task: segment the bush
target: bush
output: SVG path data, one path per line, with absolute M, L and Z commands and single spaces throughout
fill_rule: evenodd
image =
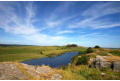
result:
M 79 51 L 80 56 L 81 55 L 86 54 L 86 51 Z
M 86 52 L 87 53 L 92 53 L 93 51 L 94 50 L 90 47 L 89 47 Z
M 89 58 L 85 55 L 81 56 L 81 57 L 77 59 L 77 61 L 76 65 L 78 65 L 82 64 L 87 65 L 88 63 Z
M 99 48 L 101 47 L 97 45 L 93 48 Z
M 118 50 L 113 50 L 109 52 L 113 54 L 113 55 L 120 56 L 120 51 Z
M 97 54 L 103 56 L 108 56 L 107 52 L 103 51 L 102 51 Z
M 77 47 L 77 45 L 75 44 L 70 44 L 66 45 L 66 47 Z
M 41 52 L 40 50 L 40 54 L 43 54 L 42 50 Z
M 76 64 L 77 58 L 78 60 L 78 55 L 76 55 L 71 58 L 71 62 L 72 66 L 75 66 Z

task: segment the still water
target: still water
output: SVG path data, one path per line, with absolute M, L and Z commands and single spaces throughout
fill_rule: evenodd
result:
M 69 52 L 65 53 L 59 56 L 53 57 L 44 57 L 42 58 L 29 60 L 23 61 L 21 62 L 23 63 L 31 65 L 44 65 L 42 64 L 47 65 L 51 67 L 58 67 L 64 65 L 68 65 L 69 64 L 71 59 L 73 56 L 78 54 L 78 52 Z

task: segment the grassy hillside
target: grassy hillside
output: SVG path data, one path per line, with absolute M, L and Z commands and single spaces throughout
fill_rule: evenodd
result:
M 60 71 L 63 76 L 63 79 L 66 80 L 120 80 L 120 73 L 118 72 L 114 72 L 110 69 L 109 68 L 103 71 L 104 70 L 99 70 L 95 68 L 89 68 L 88 65 L 80 65 L 72 67 L 71 66 L 70 64 L 69 66 L 63 67 L 62 68 Z M 100 75 L 103 73 L 105 73 L 105 76 Z
M 50 57 L 59 55 L 64 53 L 68 51 L 83 51 L 86 49 L 83 47 L 65 47 L 51 46 L 9 46 L 3 47 L 5 46 L 0 46 L 0 62 L 7 61 L 20 61 L 36 58 L 46 57 L 48 56 Z

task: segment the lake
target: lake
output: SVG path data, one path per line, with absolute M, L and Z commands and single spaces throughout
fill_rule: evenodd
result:
M 44 57 L 42 58 L 29 60 L 23 61 L 21 62 L 23 63 L 31 65 L 44 65 L 42 64 L 47 65 L 51 67 L 58 67 L 64 65 L 68 65 L 70 63 L 71 59 L 73 56 L 78 54 L 78 52 L 69 52 L 65 53 L 59 56 L 53 57 Z

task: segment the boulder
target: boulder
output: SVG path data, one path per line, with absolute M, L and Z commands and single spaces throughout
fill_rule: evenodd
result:
M 48 66 L 37 66 L 29 65 L 22 63 L 18 63 L 6 62 L 8 63 L 4 62 L 6 63 L 0 63 L 0 80 L 34 80 L 32 79 L 37 80 L 41 79 L 46 80 L 52 80 L 50 79 L 56 80 L 60 80 L 62 77 L 63 76 L 59 74 L 55 69 L 51 68 Z
M 91 64 L 88 66 L 93 67 L 94 67 L 98 69 L 102 68 L 106 68 L 107 66 L 107 68 L 111 66 L 111 63 L 106 61 L 102 56 L 96 56 L 96 58 L 91 59 Z
M 6 63 L 8 62 L 4 63 L 0 63 L 0 80 L 18 80 L 25 79 L 29 79 L 29 77 L 24 74 L 17 66 L 17 65 L 13 63 L 8 63 L 10 62 Z
M 120 61 L 118 62 L 113 62 L 113 70 L 116 72 L 120 72 Z
M 27 70 L 31 71 L 35 71 L 36 67 L 35 69 L 35 66 L 22 63 L 20 64 Z
M 53 80 L 59 80 L 63 77 L 59 74 L 53 74 L 52 79 Z
M 51 69 L 47 67 L 43 67 L 45 66 L 41 67 L 37 67 L 36 69 L 36 73 L 43 74 L 47 74 L 51 72 Z
M 111 58 L 109 56 L 105 56 L 105 57 L 104 59 L 104 56 L 96 56 L 95 58 L 91 59 L 90 58 L 90 62 L 89 67 L 94 67 L 98 69 L 105 68 L 110 68 L 114 71 L 116 72 L 120 72 L 120 61 L 116 61 L 110 60 L 109 61 L 105 59 L 106 58 Z

